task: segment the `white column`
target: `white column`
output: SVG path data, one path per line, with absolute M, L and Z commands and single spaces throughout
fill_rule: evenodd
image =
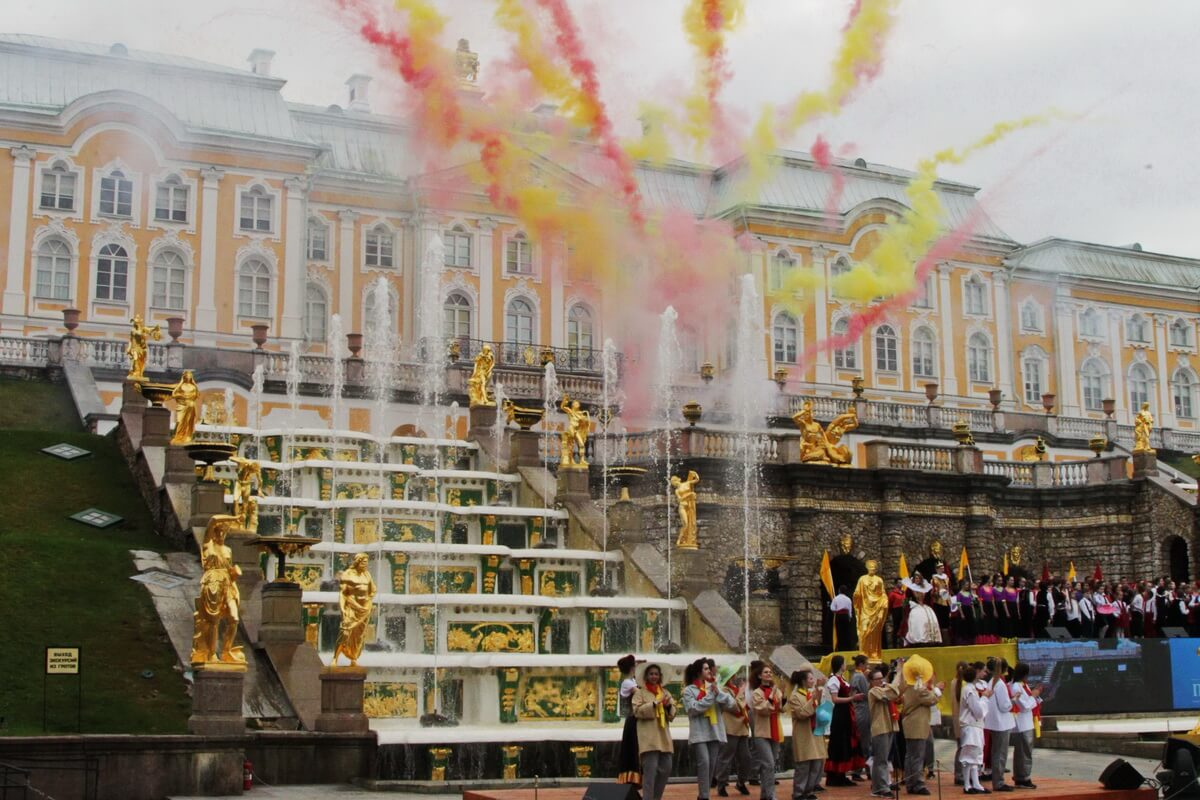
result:
M 817 246 L 811 250 L 812 270 L 819 273 L 813 292 L 815 339 L 820 342 L 831 336 L 828 321 L 828 309 L 827 262 L 830 251 L 823 247 Z M 822 347 L 815 356 L 815 370 L 814 377 L 816 385 L 831 385 L 833 381 L 832 369 L 829 349 Z
M 951 302 L 951 274 L 954 268 L 949 264 L 939 264 L 937 268 L 938 274 L 938 289 L 936 301 L 941 331 L 942 364 L 940 393 L 946 397 L 957 396 L 959 394 L 955 366 L 955 348 L 953 324 L 954 315 Z
M 477 338 L 488 341 L 497 339 L 494 329 L 494 284 L 495 280 L 493 260 L 493 232 L 497 224 L 495 220 L 488 218 L 479 223 L 477 266 L 479 278 L 479 306 L 477 310 L 477 321 L 476 334 Z
M 1167 353 L 1167 332 L 1168 316 L 1156 313 L 1153 317 L 1154 331 L 1153 341 L 1157 356 L 1157 368 L 1158 411 L 1161 427 L 1175 427 L 1176 421 L 1173 404 L 1170 394 L 1170 378 L 1168 374 Z
M 217 328 L 217 314 L 215 305 L 217 244 L 218 238 L 217 217 L 220 182 L 225 174 L 221 169 L 210 167 L 201 170 L 202 182 L 200 219 L 200 248 L 198 293 L 193 323 L 194 339 L 197 344 L 214 345 Z
M 5 315 L 25 316 L 27 307 L 24 280 L 26 265 L 26 244 L 29 215 L 29 195 L 31 167 L 37 151 L 27 146 L 22 145 L 10 149 L 13 160 L 13 178 L 5 284 L 2 308 Z M 16 330 L 20 328 L 20 324 L 14 321 L 11 326 Z M 82 203 L 82 193 L 78 200 Z
M 357 265 L 354 260 L 355 224 L 360 215 L 356 212 L 348 209 L 339 210 L 338 251 L 337 269 L 338 279 L 338 307 L 344 328 L 347 333 L 362 333 L 362 326 L 355 327 L 355 311 L 357 306 L 354 288 L 354 279 L 357 272 Z
M 418 248 L 414 264 L 412 284 L 413 288 L 414 308 L 420 304 L 424 291 L 423 283 L 426 277 L 423 273 L 425 254 L 434 236 L 439 234 L 440 230 L 439 218 L 431 211 L 420 214 L 418 218 L 420 234 L 418 241 Z M 414 342 L 422 334 L 417 318 L 423 311 L 415 311 L 412 322 Z M 441 332 L 435 334 L 440 336 Z
M 1009 308 L 1008 276 L 1003 273 L 993 273 L 994 295 L 994 316 L 996 324 L 997 350 L 999 358 L 999 386 L 1005 397 L 1011 401 L 1015 400 L 1013 376 L 1013 345 Z
M 306 178 L 295 177 L 285 180 L 286 196 L 286 232 L 284 244 L 284 262 L 281 286 L 283 293 L 283 312 L 279 334 L 285 339 L 300 339 L 303 334 L 303 316 L 304 312 L 306 273 L 304 256 L 306 229 L 305 201 L 308 182 Z
M 1114 309 L 1107 313 L 1108 332 L 1111 358 L 1113 398 L 1115 402 L 1117 411 L 1115 415 L 1119 422 L 1132 425 L 1132 419 L 1137 410 L 1130 411 L 1129 406 L 1129 399 L 1125 392 L 1124 379 L 1123 351 L 1122 347 L 1124 314 Z
M 1072 303 L 1060 300 L 1052 305 L 1055 357 L 1057 370 L 1056 387 L 1061 414 L 1065 416 L 1076 416 L 1080 414 L 1078 394 L 1078 379 L 1075 355 L 1075 345 L 1076 339 L 1073 328 L 1075 309 Z

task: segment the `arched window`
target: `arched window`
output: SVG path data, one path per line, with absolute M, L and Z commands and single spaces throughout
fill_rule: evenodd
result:
M 467 268 L 471 267 L 471 237 L 461 225 L 456 225 L 444 234 L 444 265 L 450 267 Z
M 101 178 L 100 185 L 99 214 L 109 216 L 127 217 L 132 216 L 133 184 L 121 170 L 115 170 Z
M 881 325 L 876 330 L 874 339 L 875 345 L 875 354 L 876 370 L 886 372 L 898 372 L 898 340 L 894 329 L 889 325 Z
M 772 331 L 774 357 L 775 363 L 796 363 L 798 354 L 798 345 L 799 331 L 796 319 L 791 315 L 785 312 L 781 312 L 775 315 Z
M 1179 368 L 1172 377 L 1171 386 L 1174 409 L 1177 417 L 1189 419 L 1194 418 L 1196 409 L 1195 396 L 1197 381 L 1196 374 L 1187 368 Z
M 1103 336 L 1103 327 L 1100 313 L 1095 308 L 1088 308 L 1081 314 L 1079 323 L 1080 329 L 1080 334 L 1085 337 L 1098 338 Z
M 254 258 L 244 262 L 239 272 L 238 297 L 238 312 L 240 316 L 248 317 L 271 318 L 270 302 L 271 280 L 270 269 L 264 261 Z
M 470 300 L 461 292 L 454 292 L 446 297 L 444 304 L 443 331 L 445 338 L 471 338 L 472 309 Z
M 1126 326 L 1126 337 L 1129 342 L 1140 343 L 1149 343 L 1150 339 L 1149 332 L 1149 323 L 1146 317 L 1140 314 L 1135 314 L 1127 319 Z
M 927 327 L 921 326 L 913 333 L 912 352 L 913 376 L 931 378 L 936 376 L 936 341 L 933 332 Z
M 857 369 L 857 343 L 852 342 L 843 347 L 834 349 L 834 367 L 840 369 Z M 835 322 L 832 332 L 834 338 L 845 336 L 848 331 L 848 320 L 844 317 Z
M 273 197 L 262 187 L 256 185 L 240 194 L 240 203 L 239 226 L 242 231 L 268 232 L 272 231 L 273 213 Z
M 1045 379 L 1047 356 L 1041 348 L 1036 346 L 1031 346 L 1022 353 L 1021 360 L 1021 366 L 1023 382 L 1023 393 L 1025 404 L 1036 406 L 1040 404 L 1042 395 L 1045 391 Z
M 127 253 L 123 247 L 113 244 L 107 244 L 100 248 L 96 262 L 95 299 L 116 302 L 126 302 L 129 271 L 129 261 Z
M 1043 330 L 1040 309 L 1038 305 L 1032 300 L 1028 300 L 1021 305 L 1020 312 L 1020 326 L 1023 331 L 1040 332 Z
M 992 349 L 991 342 L 984 333 L 975 333 L 969 338 L 967 351 L 968 361 L 968 376 L 970 381 L 980 383 L 989 383 L 991 379 Z
M 781 249 L 773 255 L 769 268 L 769 290 L 776 291 L 780 289 L 785 285 L 788 274 L 796 265 L 796 261 L 786 249 Z
M 365 337 L 368 346 L 372 346 L 372 342 L 379 337 L 381 324 L 386 325 L 386 330 L 381 332 L 389 334 L 395 332 L 397 315 L 397 300 L 390 286 L 382 286 L 377 282 L 372 282 L 364 293 L 363 308 L 363 325 Z M 386 302 L 386 312 L 380 306 L 380 302 Z
M 831 295 L 835 297 L 842 297 L 846 295 L 838 289 L 839 283 L 838 279 L 851 271 L 851 266 L 846 258 L 840 256 L 830 268 L 830 275 Z
M 59 300 L 70 300 L 72 253 L 68 244 L 60 239 L 48 239 L 38 247 L 37 257 L 35 296 L 46 299 Z
M 532 264 L 531 245 L 524 233 L 518 232 L 507 239 L 505 263 L 507 272 L 517 274 L 532 274 Z
M 986 288 L 982 280 L 973 275 L 963 285 L 965 313 L 973 315 L 982 316 L 987 314 Z
M 395 264 L 394 254 L 395 250 L 395 241 L 393 232 L 384 225 L 380 224 L 367 231 L 365 245 L 365 263 L 366 267 L 393 268 Z
M 1134 412 L 1140 409 L 1142 404 L 1151 402 L 1151 391 L 1154 380 L 1153 370 L 1145 363 L 1136 363 L 1130 367 L 1128 375 L 1130 408 Z
M 323 262 L 328 260 L 329 226 L 321 220 L 316 218 L 308 219 L 307 232 L 306 252 L 308 261 L 318 261 Z
M 518 297 L 510 301 L 505 316 L 505 342 L 512 344 L 532 344 L 534 340 L 534 311 L 529 301 Z
M 151 305 L 156 308 L 175 310 L 184 310 L 187 269 L 182 256 L 174 250 L 164 250 L 155 255 L 152 267 Z
M 40 201 L 40 208 L 64 211 L 73 211 L 76 192 L 76 175 L 70 171 L 64 161 L 56 161 L 51 169 L 43 171 Z
M 572 350 L 591 350 L 593 346 L 593 322 L 590 310 L 584 304 L 575 304 L 569 311 L 567 323 L 567 346 Z
M 183 223 L 187 221 L 188 203 L 188 188 L 178 175 L 171 175 L 165 180 L 159 183 L 156 188 L 154 220 Z
M 1085 410 L 1092 411 L 1101 411 L 1103 407 L 1103 402 L 1108 392 L 1108 379 L 1109 371 L 1106 365 L 1100 360 L 1096 358 L 1090 358 L 1082 364 L 1080 372 L 1081 392 Z
M 1176 319 L 1172 323 L 1169 329 L 1169 346 L 1186 348 L 1191 346 L 1191 333 L 1189 324 L 1184 319 Z
M 328 298 L 323 288 L 317 284 L 309 283 L 306 288 L 306 297 L 303 324 L 305 340 L 310 343 L 323 343 L 327 341 Z

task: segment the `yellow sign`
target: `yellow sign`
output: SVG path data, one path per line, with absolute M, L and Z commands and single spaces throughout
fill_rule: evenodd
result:
M 79 674 L 80 647 L 46 647 L 46 674 Z

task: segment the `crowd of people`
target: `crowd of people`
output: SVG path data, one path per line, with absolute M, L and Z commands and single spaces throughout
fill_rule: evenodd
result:
M 841 655 L 832 656 L 828 677 L 811 668 L 796 670 L 784 682 L 766 662 L 753 661 L 747 670 L 702 658 L 686 667 L 681 695 L 678 700 L 663 686 L 663 671 L 657 664 L 644 665 L 639 682 L 635 657 L 629 654 L 617 663 L 622 676 L 618 702 L 624 725 L 619 756 L 619 782 L 641 784 L 643 800 L 661 800 L 673 767 L 674 747 L 669 726 L 678 714 L 688 715 L 688 745 L 696 771 L 698 799 L 729 796 L 731 778 L 737 794 L 750 795 L 750 786 L 758 785 L 760 800 L 775 800 L 779 755 L 785 740 L 784 721 L 790 717 L 792 758 L 794 763 L 792 800 L 812 800 L 827 787 L 870 783 L 871 796 L 892 797 L 900 774 L 909 795 L 931 795 L 925 782 L 934 772 L 933 728 L 944 723 L 938 706 L 944 692 L 950 691 L 951 720 L 946 721 L 957 741 L 953 780 L 967 795 L 1037 788 L 1032 779 L 1033 739 L 1039 713 L 1041 688 L 1028 686 L 1029 666 L 1020 662 L 1012 668 L 1001 658 L 973 664 L 960 662 L 949 685 L 937 679 L 926 660 L 914 658 L 908 671 L 902 658 L 888 665 L 870 664 L 865 655 L 855 656 L 850 669 Z M 1010 746 L 1013 751 L 1012 784 L 1005 780 Z
M 990 644 L 1008 638 L 1051 638 L 1051 628 L 1063 629 L 1072 638 L 1160 637 L 1170 628 L 1179 628 L 1191 635 L 1200 634 L 1200 583 L 1176 582 L 1167 578 L 1137 581 L 1126 579 L 1106 581 L 1099 576 L 1084 580 L 1043 576 L 1042 580 L 1003 574 L 986 575 L 978 584 L 968 575 L 961 580 L 954 580 L 940 564 L 929 578 L 916 571 L 910 578 L 896 578 L 888 592 L 889 616 L 885 639 L 890 647 L 942 644 Z M 841 585 L 829 605 L 838 649 L 853 649 L 856 645 L 853 605 L 846 587 Z

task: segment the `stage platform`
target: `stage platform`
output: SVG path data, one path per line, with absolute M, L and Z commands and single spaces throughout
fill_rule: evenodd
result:
M 1158 795 L 1155 790 L 1147 787 L 1134 790 L 1106 790 L 1096 781 L 1035 778 L 1038 788 L 1035 792 L 1019 790 L 1006 796 L 1015 800 L 1023 797 L 1060 800 L 1155 800 Z M 530 787 L 517 789 L 469 790 L 462 792 L 463 800 L 535 800 L 535 789 Z M 870 800 L 869 784 L 862 783 L 852 787 L 833 787 L 820 794 L 821 800 Z M 587 787 L 574 786 L 537 789 L 536 800 L 581 800 Z M 664 800 L 695 800 L 697 786 L 693 782 L 671 782 L 664 794 Z M 954 786 L 952 781 L 941 784 L 941 794 L 945 797 L 976 797 L 964 794 L 961 787 Z M 776 792 L 777 800 L 790 800 L 792 793 L 791 779 L 781 779 Z M 938 797 L 938 785 L 930 781 L 931 800 Z M 746 800 L 759 800 L 758 787 L 751 787 L 751 793 Z M 730 799 L 743 797 L 731 788 Z M 902 800 L 910 795 L 902 790 L 900 796 Z M 716 800 L 715 790 L 711 796 Z

